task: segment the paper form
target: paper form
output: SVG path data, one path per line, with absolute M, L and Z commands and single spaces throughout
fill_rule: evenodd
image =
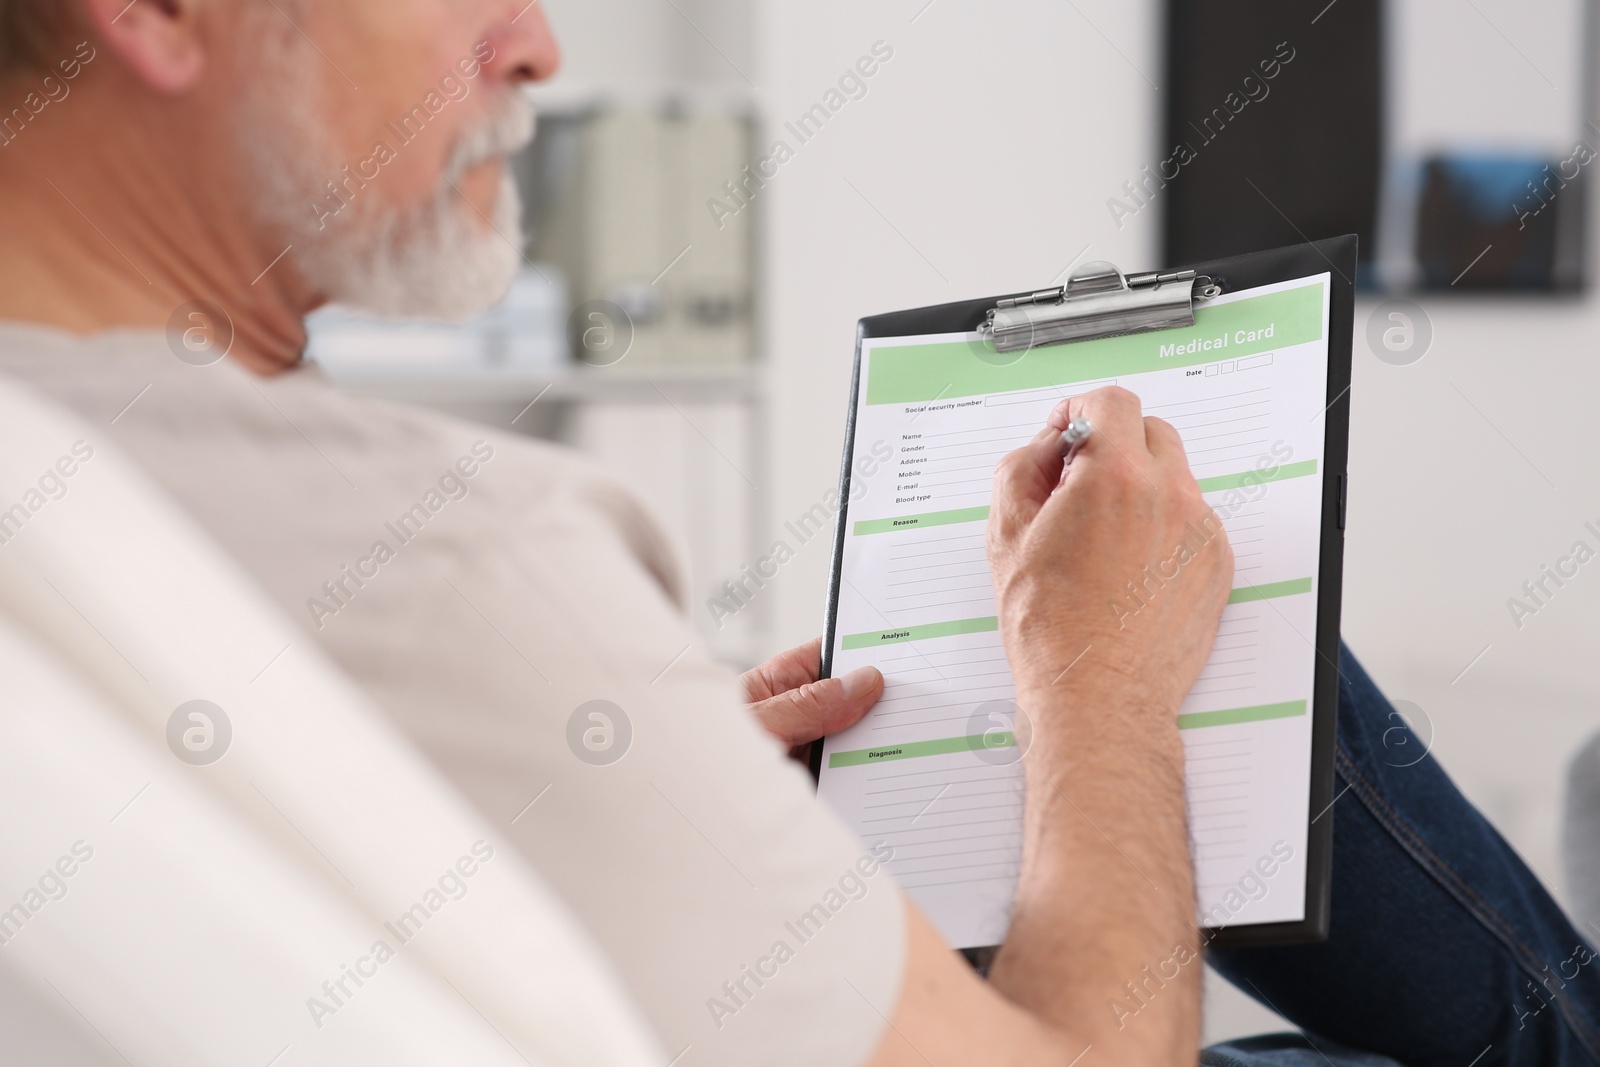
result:
M 893 874 L 956 948 L 999 944 L 1007 929 L 1020 858 L 1023 776 L 1012 728 L 1015 690 L 1000 640 L 983 536 L 999 459 L 1034 436 L 1059 400 L 1115 383 L 1139 395 L 1146 412 L 1171 422 L 1182 435 L 1192 470 L 1234 547 L 1237 573 L 1212 656 L 1179 710 L 1201 924 L 1211 926 L 1303 920 L 1304 913 L 1318 576 L 1328 358 L 1329 275 L 1324 274 L 1225 295 L 1197 307 L 1195 326 L 1000 354 L 973 333 L 863 340 L 852 461 L 888 444 L 893 460 L 850 488 L 832 655 L 834 675 L 871 663 L 885 674 L 885 695 L 866 718 L 824 742 L 819 792 L 869 843 L 888 842 Z M 1155 560 L 1142 586 L 1104 610 L 1118 617 L 1160 593 Z

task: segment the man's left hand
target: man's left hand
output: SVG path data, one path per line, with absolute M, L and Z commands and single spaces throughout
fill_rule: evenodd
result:
M 884 684 L 882 674 L 874 667 L 861 667 L 839 678 L 820 679 L 820 637 L 772 658 L 741 676 L 747 700 L 762 727 L 791 750 L 857 723 L 881 696 Z

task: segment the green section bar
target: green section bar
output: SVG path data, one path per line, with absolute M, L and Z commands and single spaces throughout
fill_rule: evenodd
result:
M 995 731 L 988 734 L 947 738 L 832 753 L 828 761 L 829 769 L 988 749 L 1016 747 L 1015 737 L 1011 732 Z M 1307 701 L 1302 700 L 1281 703 L 1178 715 L 1179 729 L 1195 729 L 1302 716 L 1307 713 Z
M 941 755 L 984 749 L 1011 748 L 1017 745 L 1011 732 L 995 731 L 989 734 L 948 738 L 834 753 L 829 756 L 828 768 L 849 767 L 912 758 Z
M 1311 593 L 1313 586 L 1312 578 L 1305 578 L 1237 588 L 1232 591 L 1228 600 L 1229 604 L 1247 603 L 1307 593 Z
M 842 648 L 848 650 L 967 634 L 997 631 L 998 627 L 997 616 L 928 624 L 843 636 Z
M 995 731 L 987 734 L 947 738 L 832 753 L 828 762 L 829 768 L 851 767 L 914 758 L 943 755 L 982 749 L 1012 748 L 1016 746 L 1015 736 L 1010 731 Z M 1281 703 L 1185 714 L 1178 717 L 1179 729 L 1203 728 L 1301 716 L 1306 715 L 1307 703 L 1301 700 Z
M 1179 729 L 1203 728 L 1300 716 L 1306 715 L 1307 704 L 1304 700 L 1206 712 L 1189 713 L 1177 716 Z
M 855 535 L 874 534 L 984 520 L 989 516 L 990 510 L 988 506 L 975 507 L 914 515 L 857 521 L 852 530 Z
M 1200 490 L 1204 493 L 1247 487 L 1313 475 L 1317 469 L 1317 460 L 1309 460 L 1300 462 L 1234 474 L 1218 476 L 1196 480 Z
M 1021 353 L 996 353 L 991 343 L 965 342 L 879 347 L 872 349 L 868 377 L 867 404 L 948 401 L 964 397 L 1053 386 L 1214 362 L 1314 341 L 1322 336 L 1323 283 L 1317 283 L 1222 305 L 1197 308 L 1195 326 L 1040 347 Z

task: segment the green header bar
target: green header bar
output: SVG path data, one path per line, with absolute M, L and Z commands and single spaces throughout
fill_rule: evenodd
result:
M 1309 593 L 1313 590 L 1313 582 L 1311 578 L 1305 578 L 1236 588 L 1232 591 L 1228 600 L 1229 604 L 1247 603 Z
M 886 746 L 878 748 L 832 753 L 829 757 L 828 768 L 849 767 L 912 758 L 941 755 L 985 749 L 1014 748 L 1017 742 L 1010 731 L 995 731 L 988 734 L 948 738 Z
M 998 631 L 998 617 L 987 617 L 927 624 L 845 636 L 842 641 L 843 650 L 848 650 L 968 634 Z
M 1214 362 L 1314 341 L 1322 336 L 1323 283 L 1316 283 L 1218 306 L 1197 307 L 1195 326 L 1034 348 L 1002 366 L 1009 356 L 977 342 L 953 342 L 873 348 L 868 373 L 867 404 L 880 404 L 934 401 L 1060 385 Z
M 1201 492 L 1206 493 L 1255 486 L 1268 483 L 1313 475 L 1317 469 L 1317 460 L 1308 460 L 1297 463 L 1227 475 L 1218 476 L 1196 480 Z
M 975 507 L 896 517 L 857 521 L 852 529 L 855 535 L 877 534 L 912 529 L 986 520 L 991 512 L 988 506 Z
M 1194 729 L 1301 716 L 1306 715 L 1307 703 L 1303 700 L 1266 705 L 1178 715 L 1178 725 L 1180 729 Z

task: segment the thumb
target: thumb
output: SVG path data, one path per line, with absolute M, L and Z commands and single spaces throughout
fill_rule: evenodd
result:
M 751 705 L 758 720 L 768 733 L 789 747 L 807 743 L 850 726 L 861 718 L 880 697 L 884 684 L 882 675 L 876 667 L 864 666 L 839 677 L 825 679 L 796 688 Z

